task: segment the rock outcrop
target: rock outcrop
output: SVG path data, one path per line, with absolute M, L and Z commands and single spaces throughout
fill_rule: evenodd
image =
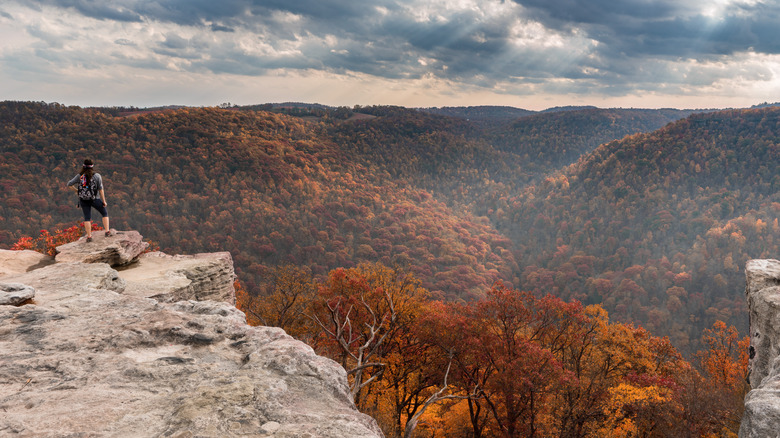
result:
M 52 258 L 46 255 L 30 250 L 17 251 L 5 250 L 0 250 L 0 278 L 15 274 L 21 274 L 39 267 L 45 266 L 55 262 Z
M 745 398 L 745 408 L 739 433 L 740 438 L 763 438 L 780 436 L 780 260 L 750 260 L 746 266 L 746 296 L 748 304 L 750 321 L 750 341 L 749 382 L 752 389 Z
M 303 437 L 382 437 L 374 420 L 356 410 L 350 396 L 344 369 L 276 328 L 247 326 L 244 315 L 232 305 L 232 264 L 229 253 L 183 257 L 160 254 L 138 255 L 128 263 L 109 256 L 111 263 L 124 266 L 120 271 L 103 262 L 62 261 L 61 255 L 80 251 L 60 251 L 55 263 L 47 266 L 36 262 L 0 277 L 0 283 L 34 290 L 33 304 L 0 307 L 0 436 L 208 436 Z M 108 252 L 97 238 L 89 244 L 98 252 Z
M 233 283 L 235 277 L 231 254 L 226 252 L 171 256 L 161 252 L 153 252 L 140 255 L 130 269 L 121 270 L 120 275 L 128 282 L 127 289 L 122 293 L 151 298 L 164 302 L 173 302 L 190 299 L 201 301 L 209 300 L 235 303 Z
M 85 238 L 57 247 L 56 262 L 106 263 L 113 267 L 127 265 L 135 261 L 140 254 L 150 245 L 142 240 L 142 236 L 136 231 L 114 231 L 111 236 L 105 236 L 100 232 L 94 232 L 93 242 L 87 242 Z

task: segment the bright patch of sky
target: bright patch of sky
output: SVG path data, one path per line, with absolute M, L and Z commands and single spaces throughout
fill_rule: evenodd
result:
M 780 16 L 780 2 L 769 0 L 389 0 L 358 2 L 351 0 L 114 0 L 7 0 L 0 4 L 0 100 L 35 100 L 85 106 L 216 105 L 227 101 L 237 104 L 295 101 L 340 105 L 393 104 L 407 106 L 508 105 L 531 109 L 562 105 L 710 108 L 735 107 L 780 101 L 780 40 L 775 35 Z

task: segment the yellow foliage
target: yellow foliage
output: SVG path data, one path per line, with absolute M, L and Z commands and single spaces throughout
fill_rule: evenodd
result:
M 599 436 L 617 438 L 637 436 L 640 432 L 640 428 L 636 421 L 637 413 L 656 405 L 662 405 L 670 401 L 669 390 L 655 386 L 639 387 L 626 383 L 622 383 L 609 389 L 609 398 L 603 410 L 606 419 L 599 430 Z

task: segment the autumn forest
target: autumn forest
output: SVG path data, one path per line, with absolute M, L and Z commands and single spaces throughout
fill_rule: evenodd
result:
M 81 215 L 74 194 L 64 186 L 88 156 L 103 177 L 113 228 L 136 230 L 167 253 L 231 252 L 236 268 L 237 305 L 251 324 L 275 325 L 346 367 L 356 406 L 374 417 L 388 437 L 681 437 L 736 436 L 745 392 L 747 312 L 744 297 L 744 265 L 751 258 L 780 258 L 780 107 L 715 111 L 567 108 L 536 112 L 504 107 L 437 108 L 367 107 L 339 108 L 298 104 L 165 109 L 83 108 L 32 102 L 0 102 L 0 248 L 46 249 L 53 242 L 77 238 Z

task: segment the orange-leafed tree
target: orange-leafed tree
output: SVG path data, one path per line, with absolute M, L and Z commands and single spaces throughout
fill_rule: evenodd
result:
M 679 374 L 687 370 L 686 363 L 666 340 L 653 337 L 644 329 L 614 322 L 607 327 L 604 340 L 599 340 L 598 356 L 593 365 L 610 371 L 598 377 L 608 382 L 598 400 L 597 405 L 604 415 L 595 422 L 590 422 L 586 430 L 598 436 L 624 437 L 637 436 L 679 436 L 685 428 L 678 420 L 682 412 L 682 407 L 678 400 L 680 385 L 678 381 Z
M 423 304 L 409 326 L 402 327 L 394 337 L 388 340 L 388 344 L 379 359 L 383 365 L 380 378 L 364 389 L 360 397 L 361 409 L 376 418 L 387 436 L 403 436 L 411 433 L 420 422 L 420 418 L 434 403 L 451 397 L 447 387 L 441 390 L 442 382 L 446 383 L 448 373 L 445 371 L 447 364 L 442 352 L 429 342 L 426 337 L 420 335 L 417 327 L 420 315 L 428 313 L 427 306 Z
M 709 348 L 701 351 L 697 355 L 700 361 L 704 382 L 704 396 L 709 407 L 708 412 L 710 422 L 720 428 L 717 432 L 736 434 L 738 432 L 744 406 L 743 399 L 750 388 L 747 382 L 747 371 L 749 344 L 749 336 L 740 337 L 736 328 L 732 326 L 727 326 L 723 321 L 716 321 L 711 328 L 704 331 L 701 343 Z
M 338 360 L 347 371 L 350 378 L 351 393 L 359 407 L 369 385 L 382 378 L 388 370 L 387 362 L 393 355 L 403 351 L 403 334 L 412 327 L 424 304 L 428 301 L 427 292 L 416 278 L 410 274 L 378 264 L 364 264 L 355 268 L 331 270 L 326 282 L 320 286 L 313 317 L 322 332 L 314 342 L 315 348 L 322 353 Z
M 604 417 L 596 436 L 612 438 L 626 438 L 640 436 L 665 436 L 652 429 L 657 425 L 647 421 L 647 413 L 655 411 L 665 411 L 665 406 L 668 406 L 671 399 L 671 392 L 666 388 L 654 385 L 648 386 L 638 386 L 627 383 L 622 383 L 609 388 L 607 402 L 603 407 Z
M 628 354 L 622 354 L 615 344 L 623 344 L 616 339 L 617 331 L 609 324 L 607 312 L 598 306 L 590 306 L 584 309 L 578 324 L 572 326 L 568 335 L 570 339 L 564 348 L 560 350 L 558 356 L 564 367 L 571 371 L 573 379 L 571 384 L 558 390 L 550 404 L 557 415 L 547 418 L 551 430 L 556 430 L 559 435 L 573 437 L 587 435 L 595 423 L 603 421 L 603 410 L 602 406 L 610 388 L 625 375 L 626 369 L 633 360 Z
M 260 300 L 250 294 L 239 280 L 237 279 L 233 283 L 235 294 L 236 308 L 242 311 L 246 316 L 247 324 L 254 326 L 262 325 L 261 320 L 256 316 L 259 311 L 259 307 L 262 305 Z
M 710 348 L 699 353 L 702 368 L 711 383 L 732 389 L 738 393 L 746 389 L 746 376 L 748 360 L 749 337 L 740 338 L 737 329 L 733 326 L 727 327 L 723 321 L 716 321 L 710 329 L 706 329 L 703 335 L 703 344 Z
M 306 342 L 311 341 L 317 334 L 316 330 L 312 330 L 313 324 L 309 316 L 315 297 L 317 288 L 309 271 L 304 268 L 288 264 L 270 269 L 266 277 L 267 281 L 261 288 L 261 293 L 253 296 L 246 294 L 246 298 L 238 308 L 245 312 L 255 325 L 262 325 L 282 328 L 290 335 Z

